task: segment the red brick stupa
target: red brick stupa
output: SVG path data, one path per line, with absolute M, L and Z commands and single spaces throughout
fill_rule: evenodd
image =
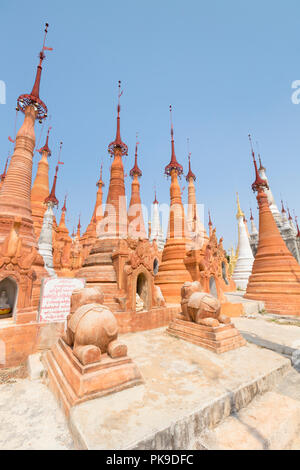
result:
M 259 238 L 257 251 L 251 275 L 248 284 L 245 298 L 264 301 L 267 312 L 284 315 L 300 315 L 300 267 L 283 240 L 270 210 L 267 195 L 264 191 L 264 187 L 268 189 L 268 183 L 260 177 L 258 171 L 254 152 L 252 147 L 252 153 L 256 178 L 252 186 L 253 191 L 257 191 L 257 198 L 259 209 Z

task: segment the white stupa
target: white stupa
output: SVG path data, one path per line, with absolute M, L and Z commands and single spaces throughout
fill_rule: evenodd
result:
M 55 195 L 56 182 L 57 178 L 58 166 L 57 164 L 52 188 L 49 196 L 45 200 L 45 204 L 48 206 L 44 214 L 43 223 L 41 231 L 38 242 L 38 249 L 40 254 L 43 258 L 46 269 L 51 277 L 57 277 L 54 269 L 53 260 L 53 240 L 52 236 L 53 230 L 53 223 L 54 215 L 53 208 L 58 205 L 58 201 Z
M 163 232 L 160 221 L 159 208 L 159 204 L 156 197 L 156 190 L 155 192 L 155 198 L 153 202 L 152 211 L 151 231 L 150 238 L 151 243 L 154 239 L 155 240 L 159 251 L 162 251 L 164 247 L 165 243 Z
M 247 286 L 249 277 L 250 277 L 252 271 L 252 267 L 254 260 L 249 240 L 244 221 L 244 214 L 240 208 L 239 197 L 237 193 L 237 203 L 238 209 L 236 217 L 238 222 L 238 257 L 235 265 L 234 272 L 232 277 L 235 282 L 238 289 L 245 290 Z

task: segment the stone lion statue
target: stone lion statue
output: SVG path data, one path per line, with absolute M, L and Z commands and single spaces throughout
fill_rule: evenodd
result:
M 63 339 L 69 346 L 73 348 L 73 353 L 83 365 L 100 361 L 102 355 L 107 353 L 112 358 L 127 356 L 127 346 L 117 340 L 118 334 L 118 327 L 116 318 L 113 314 L 103 303 L 104 296 L 100 288 L 97 287 L 85 288 L 74 290 L 71 299 L 71 312 L 67 319 L 67 329 Z
M 181 299 L 182 315 L 184 320 L 207 326 L 217 327 L 221 323 L 226 324 L 231 323 L 230 318 L 220 313 L 221 307 L 220 301 L 210 294 L 202 291 L 201 284 L 197 281 L 192 282 L 185 282 L 181 289 Z

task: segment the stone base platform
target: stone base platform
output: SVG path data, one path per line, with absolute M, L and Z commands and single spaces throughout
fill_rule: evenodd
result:
M 132 360 L 127 356 L 120 358 L 112 359 L 106 354 L 102 354 L 100 362 L 90 364 L 83 366 L 74 355 L 71 348 L 60 338 L 56 344 L 43 356 L 43 361 L 47 371 L 47 381 L 50 388 L 54 393 L 65 413 L 68 415 L 71 407 L 80 403 L 128 388 L 143 383 L 143 380 L 138 368 Z
M 69 424 L 76 447 L 81 449 L 146 450 L 162 450 L 195 449 L 198 439 L 204 430 L 213 428 L 233 413 L 249 405 L 255 396 L 261 395 L 275 387 L 291 369 L 290 361 L 277 353 L 249 344 L 237 350 L 232 350 L 220 355 L 169 335 L 162 329 L 121 335 L 120 339 L 127 344 L 129 355 L 137 365 L 145 381 L 145 385 L 141 385 L 77 405 L 70 410 Z
M 166 331 L 171 335 L 185 340 L 219 354 L 244 346 L 246 343 L 245 339 L 241 336 L 239 332 L 232 323 L 216 327 L 212 327 L 201 325 L 176 318 L 176 319 L 172 321 Z

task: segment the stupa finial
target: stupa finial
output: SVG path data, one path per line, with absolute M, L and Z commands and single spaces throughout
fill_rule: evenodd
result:
M 130 173 L 129 173 L 132 178 L 136 175 L 139 177 L 143 176 L 142 175 L 142 171 L 139 168 L 137 162 L 137 154 L 139 142 L 138 141 L 138 134 L 136 134 L 136 139 L 135 156 L 135 161 L 134 166 L 130 171 Z
M 241 210 L 239 198 L 238 192 L 236 193 L 237 199 L 237 212 L 236 217 L 238 220 L 241 216 L 242 217 L 244 218 L 245 216 L 242 210 Z
M 126 144 L 121 140 L 120 127 L 120 98 L 123 93 L 123 89 L 121 92 L 121 82 L 119 79 L 118 84 L 118 95 L 117 116 L 117 124 L 116 139 L 108 145 L 108 152 L 112 155 L 114 155 L 115 151 L 116 148 L 120 148 L 121 150 L 122 155 L 128 155 L 128 148 Z
M 261 190 L 264 187 L 268 189 L 269 188 L 267 182 L 260 177 L 257 167 L 257 165 L 253 148 L 252 144 L 251 135 L 249 134 L 248 136 L 249 138 L 251 149 L 253 160 L 255 170 L 255 174 L 256 178 L 253 184 L 252 183 L 252 188 L 253 192 Z
M 49 126 L 47 133 L 46 141 L 44 146 L 38 150 L 37 150 L 41 155 L 43 152 L 47 152 L 47 156 L 51 156 L 51 151 L 48 145 L 49 143 L 49 135 L 50 131 L 52 128 L 53 127 Z
M 194 173 L 192 172 L 191 167 L 191 153 L 189 149 L 189 138 L 187 138 L 188 156 L 188 166 L 189 170 L 186 176 L 186 181 L 189 181 L 191 177 L 195 182 L 196 178 L 196 177 Z
M 56 167 L 53 183 L 51 191 L 49 195 L 45 200 L 45 204 L 46 204 L 52 201 L 53 205 L 57 206 L 59 201 L 57 199 L 55 193 L 56 187 L 57 177 L 59 166 L 58 164 Z
M 100 171 L 100 177 L 97 183 L 96 184 L 97 187 L 100 187 L 100 184 L 103 188 L 105 186 L 104 181 L 103 183 L 102 176 L 103 165 L 101 162 Z
M 155 197 L 153 203 L 154 204 L 158 204 L 157 196 L 156 187 L 155 190 Z
M 286 212 L 283 201 L 281 198 L 281 207 L 282 205 L 281 210 L 282 213 L 286 213 Z
M 47 107 L 44 102 L 40 100 L 39 95 L 40 82 L 41 78 L 42 67 L 42 63 L 45 58 L 45 54 L 44 51 L 52 51 L 53 49 L 45 46 L 46 37 L 48 32 L 48 28 L 49 24 L 45 23 L 44 37 L 42 49 L 39 54 L 39 65 L 37 66 L 37 70 L 34 85 L 30 94 L 26 94 L 20 95 L 17 101 L 17 109 L 25 113 L 25 109 L 30 105 L 34 105 L 37 112 L 36 117 L 40 122 L 47 117 Z
M 208 210 L 209 220 L 208 225 L 211 226 L 212 226 L 212 224 L 210 210 Z
M 62 208 L 62 212 L 66 212 L 67 211 L 66 204 L 67 195 L 66 193 L 64 200 L 64 204 Z
M 172 115 L 172 107 L 171 104 L 169 108 L 170 112 L 170 116 L 171 134 L 171 160 L 169 164 L 165 167 L 165 175 L 170 176 L 172 170 L 176 170 L 178 175 L 180 176 L 183 172 L 183 167 L 177 161 L 175 153 L 174 138 L 174 133 Z

